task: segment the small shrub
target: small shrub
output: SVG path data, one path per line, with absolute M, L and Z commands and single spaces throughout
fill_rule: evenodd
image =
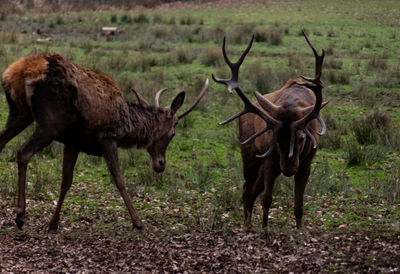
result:
M 62 25 L 65 24 L 65 23 L 62 17 L 60 16 L 58 16 L 56 20 L 56 24 L 58 25 Z
M 359 144 L 363 145 L 368 144 L 373 144 L 384 143 L 389 133 L 392 128 L 392 124 L 391 117 L 385 112 L 378 110 L 372 110 L 370 113 L 357 120 L 352 123 L 352 129 L 357 140 Z
M 117 16 L 118 15 L 115 14 L 111 15 L 110 20 L 110 22 L 114 24 L 117 23 Z
M 183 25 L 190 25 L 195 24 L 195 19 L 194 19 L 190 16 L 189 15 L 184 18 L 181 18 L 180 20 L 180 24 Z
M 126 14 L 125 14 L 121 16 L 120 21 L 121 24 L 128 24 L 132 23 L 132 17 L 130 15 Z
M 331 58 L 327 58 L 325 62 L 324 63 L 324 68 L 338 69 L 342 69 L 343 65 L 343 62 L 342 61 Z
M 374 86 L 379 87 L 392 88 L 395 86 L 400 84 L 400 65 L 393 65 L 395 66 L 390 66 L 383 72 L 382 72 L 376 76 L 376 78 L 373 83 Z
M 219 63 L 220 65 L 222 60 L 221 58 L 221 54 L 219 49 L 209 49 L 202 52 L 204 53 L 201 56 L 201 63 L 207 66 L 217 66 Z
M 207 190 L 212 178 L 210 171 L 210 167 L 203 163 L 197 163 L 195 168 L 197 177 L 198 189 L 199 191 L 203 193 Z
M 18 39 L 18 34 L 13 30 L 9 31 L 0 31 L 0 40 L 2 43 L 3 44 L 13 44 L 17 43 Z
M 91 40 L 85 40 L 80 46 L 83 50 L 85 54 L 89 54 L 93 49 L 94 48 L 91 42 L 89 41 Z
M 249 77 L 251 85 L 253 90 L 263 91 L 267 91 L 271 90 L 272 87 L 271 82 L 271 77 L 272 73 L 271 69 L 267 68 L 262 65 L 261 61 L 257 60 L 250 65 L 249 70 Z
M 148 17 L 145 14 L 141 13 L 139 14 L 136 16 L 135 16 L 133 20 L 134 22 L 139 24 L 144 23 L 148 23 L 149 21 Z
M 264 29 L 260 28 L 256 28 L 253 32 L 255 37 L 255 39 L 254 37 L 255 42 L 266 42 L 268 40 L 267 31 Z
M 375 55 L 373 55 L 373 57 L 368 61 L 367 66 L 368 69 L 373 69 L 386 70 L 388 67 L 386 60 L 380 59 Z
M 330 84 L 349 84 L 350 82 L 350 76 L 349 72 L 343 71 L 337 71 L 329 70 L 327 74 L 327 78 Z
M 330 29 L 327 34 L 328 37 L 337 37 L 338 36 L 335 29 Z
M 153 18 L 153 23 L 158 24 L 159 24 L 163 23 L 163 19 L 162 16 L 158 15 L 160 14 L 155 14 Z
M 343 149 L 345 153 L 345 157 L 348 166 L 355 166 L 360 165 L 363 161 L 363 155 L 364 155 L 362 146 L 354 139 L 352 137 L 351 139 L 347 139 L 342 145 Z
M 272 28 L 268 30 L 268 43 L 271 45 L 278 45 L 282 44 L 282 32 L 280 28 Z
M 192 50 L 189 48 L 185 46 L 183 46 L 179 48 L 171 51 L 167 54 L 167 58 L 169 63 L 176 64 L 181 63 L 185 64 L 186 63 L 190 63 L 194 60 L 195 56 Z
M 305 69 L 305 65 L 303 60 L 299 54 L 295 53 L 293 55 L 293 53 L 289 55 L 288 63 L 289 67 L 294 68 L 299 70 L 303 70 Z
M 169 30 L 169 29 L 162 25 L 154 25 L 153 27 L 149 28 L 149 30 L 153 35 L 155 38 L 160 39 L 168 37 L 170 35 Z
M 169 21 L 168 20 L 168 24 L 173 25 L 175 25 L 176 24 L 175 17 L 171 17 Z
M 230 29 L 228 37 L 231 37 L 234 43 L 239 44 L 248 43 L 251 37 L 251 34 L 253 31 L 255 24 L 251 23 L 245 23 L 241 22 L 241 23 L 236 24 L 234 28 Z

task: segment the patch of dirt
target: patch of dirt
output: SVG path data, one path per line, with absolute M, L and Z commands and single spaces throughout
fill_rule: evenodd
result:
M 47 232 L 43 220 L 31 218 L 22 231 L 15 228 L 13 209 L 8 205 L 0 203 L 0 271 L 13 272 L 33 271 L 54 272 L 136 272 L 140 273 L 179 272 L 191 273 L 196 272 L 247 272 L 251 273 L 280 272 L 386 272 L 400 272 L 400 231 L 375 227 L 360 229 L 354 229 L 346 227 L 329 230 L 309 230 L 271 231 L 268 238 L 261 232 L 245 233 L 240 227 L 227 231 L 200 231 L 194 227 L 175 231 L 169 227 L 158 226 L 154 223 L 147 231 L 131 231 L 130 227 L 112 224 L 100 230 L 92 231 L 89 223 L 83 222 L 76 224 L 71 228 L 61 227 L 59 233 Z

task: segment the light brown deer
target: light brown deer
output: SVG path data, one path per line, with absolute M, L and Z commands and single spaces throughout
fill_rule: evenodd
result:
M 227 85 L 229 91 L 235 90 L 244 103 L 244 110 L 221 123 L 223 125 L 239 117 L 239 136 L 241 144 L 243 171 L 245 181 L 243 191 L 243 201 L 245 224 L 247 228 L 251 228 L 251 218 L 255 200 L 259 194 L 263 192 L 263 227 L 267 227 L 269 209 L 272 202 L 272 192 L 275 180 L 281 173 L 289 177 L 294 175 L 295 183 L 295 191 L 294 212 L 296 219 L 296 225 L 299 229 L 302 224 L 304 191 L 310 174 L 311 162 L 315 154 L 319 140 L 318 135 L 323 135 L 327 129 L 320 115 L 320 110 L 327 104 L 322 102 L 322 84 L 320 80 L 324 54 L 324 50 L 320 56 L 303 31 L 305 39 L 315 55 L 315 78 L 311 79 L 301 76 L 301 79 L 291 79 L 279 90 L 263 95 L 255 91 L 257 102 L 252 103 L 244 93 L 239 85 L 238 78 L 240 66 L 251 48 L 253 41 L 254 35 L 247 48 L 236 63 L 232 63 L 227 56 L 225 48 L 225 37 L 222 46 L 223 55 L 232 73 L 231 79 L 220 79 L 213 76 L 214 81 Z
M 146 148 L 151 157 L 153 170 L 157 172 L 163 172 L 165 168 L 165 152 L 175 133 L 174 129 L 179 120 L 196 107 L 205 93 L 208 86 L 208 80 L 194 104 L 186 111 L 179 115 L 175 115 L 184 102 L 185 92 L 180 92 L 173 101 L 170 107 L 160 107 L 158 101 L 160 95 L 165 89 L 160 90 L 156 96 L 156 106 L 150 105 L 133 89 L 139 103 L 135 104 L 125 100 L 121 91 L 110 76 L 73 63 L 58 54 L 44 53 L 33 53 L 19 59 L 7 68 L 2 77 L 2 82 L 9 108 L 9 115 L 5 127 L 0 133 L 0 151 L 14 137 L 35 121 L 36 126 L 33 134 L 18 150 L 17 156 L 18 166 L 18 194 L 16 210 L 16 224 L 21 229 L 25 222 L 25 210 L 26 206 L 25 195 L 27 165 L 32 156 L 55 140 L 64 144 L 64 152 L 61 191 L 55 212 L 48 227 L 54 230 L 58 228 L 60 210 L 66 194 L 72 183 L 73 171 L 79 152 L 104 157 L 110 173 L 126 205 L 134 227 L 141 229 L 143 224 L 135 210 L 128 195 L 118 161 L 118 147 L 127 148 Z

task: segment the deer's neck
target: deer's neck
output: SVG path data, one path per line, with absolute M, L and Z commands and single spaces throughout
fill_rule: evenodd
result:
M 129 103 L 129 116 L 130 124 L 128 129 L 127 127 L 127 134 L 121 143 L 121 147 L 129 148 L 135 146 L 138 148 L 146 148 L 152 143 L 158 127 L 161 121 L 162 112 L 159 108 L 152 106 L 145 106 Z

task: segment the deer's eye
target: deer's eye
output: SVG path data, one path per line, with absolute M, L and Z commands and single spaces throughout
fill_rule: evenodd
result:
M 303 135 L 302 135 L 299 137 L 299 141 L 302 142 L 305 140 L 305 136 Z

